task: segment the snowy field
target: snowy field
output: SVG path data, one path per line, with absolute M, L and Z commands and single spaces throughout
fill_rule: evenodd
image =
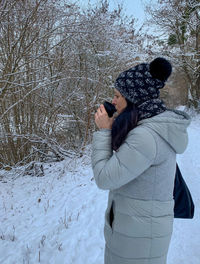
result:
M 5 177 L 0 182 L 0 264 L 34 264 L 38 263 L 49 264 L 103 264 L 104 239 L 103 235 L 104 213 L 106 207 L 107 197 L 107 191 L 100 190 L 96 187 L 93 177 L 90 162 L 90 156 L 88 151 L 88 155 L 73 161 L 67 160 L 57 163 L 45 165 L 45 177 L 40 177 L 22 176 L 13 178 L 12 172 L 7 172 Z M 192 193 L 196 208 L 195 213 L 195 217 L 191 220 L 175 219 L 174 226 L 174 230 L 168 256 L 168 264 L 200 264 L 200 199 L 199 195 L 200 185 L 200 116 L 196 116 L 193 120 L 191 125 L 188 130 L 190 139 L 188 149 L 184 154 L 177 157 L 180 168 Z

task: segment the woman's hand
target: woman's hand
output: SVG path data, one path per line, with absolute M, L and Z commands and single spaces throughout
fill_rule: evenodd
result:
M 114 117 L 110 118 L 109 118 L 107 113 L 103 104 L 97 109 L 97 112 L 95 114 L 95 122 L 96 124 L 99 129 L 110 129 L 112 128 L 113 120 L 114 122 Z

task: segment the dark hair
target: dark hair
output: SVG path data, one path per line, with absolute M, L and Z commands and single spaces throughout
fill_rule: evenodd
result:
M 126 137 L 130 130 L 131 130 L 137 126 L 138 116 L 138 112 L 136 106 L 131 102 L 125 98 L 127 103 L 127 105 L 125 109 L 119 114 L 113 123 L 111 132 L 112 138 L 112 149 L 116 151 L 121 145 L 124 141 Z

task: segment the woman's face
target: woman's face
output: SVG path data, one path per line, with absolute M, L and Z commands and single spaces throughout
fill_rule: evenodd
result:
M 115 107 L 117 111 L 118 115 L 119 114 L 126 108 L 127 104 L 126 100 L 125 99 L 118 90 L 114 89 L 114 97 L 112 101 L 112 103 Z

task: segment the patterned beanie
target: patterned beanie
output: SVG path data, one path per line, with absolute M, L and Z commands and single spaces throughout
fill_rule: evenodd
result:
M 172 67 L 169 61 L 163 58 L 157 58 L 150 63 L 151 64 L 145 63 L 140 64 L 128 70 L 121 73 L 116 80 L 115 84 L 115 88 L 127 99 L 131 102 L 134 103 L 138 110 L 139 120 L 146 118 L 148 118 L 163 112 L 167 109 L 164 103 L 159 97 L 160 93 L 159 89 L 163 88 L 166 82 L 172 71 Z

